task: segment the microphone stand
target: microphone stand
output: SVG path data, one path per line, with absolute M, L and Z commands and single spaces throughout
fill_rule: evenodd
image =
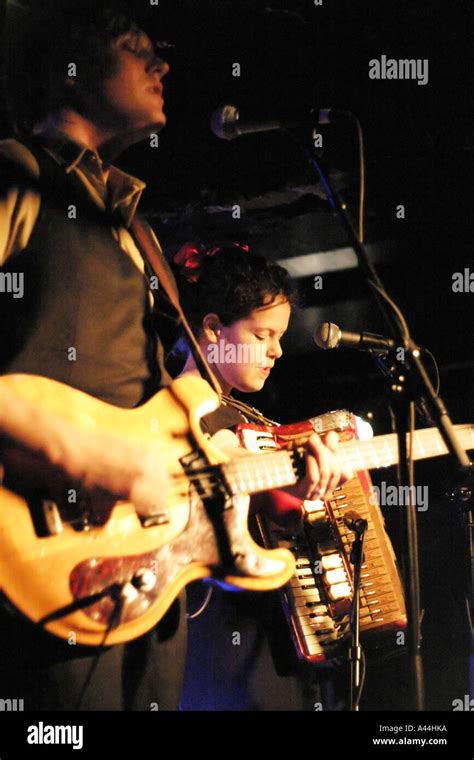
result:
M 465 495 L 469 492 L 469 486 L 473 471 L 472 465 L 457 437 L 446 407 L 442 400 L 437 394 L 420 359 L 420 349 L 411 336 L 406 321 L 398 308 L 389 297 L 362 243 L 358 237 L 319 157 L 317 158 L 313 140 L 315 133 L 314 122 L 309 122 L 297 130 L 288 129 L 287 133 L 296 141 L 325 188 L 330 206 L 339 218 L 357 258 L 359 267 L 364 275 L 375 302 L 392 327 L 395 338 L 400 340 L 404 349 L 402 357 L 397 356 L 398 368 L 396 380 L 389 383 L 397 428 L 399 455 L 399 469 L 401 485 L 413 485 L 412 465 L 407 458 L 407 433 L 412 427 L 415 398 L 422 397 L 427 408 L 446 445 L 455 472 L 456 488 Z M 406 515 L 406 601 L 408 621 L 408 646 L 410 673 L 414 709 L 422 711 L 424 702 L 421 653 L 419 578 L 416 511 L 412 496 L 413 490 L 409 488 L 410 497 Z M 472 522 L 466 510 L 463 527 L 467 537 Z M 467 579 L 468 598 L 472 599 L 472 578 Z
M 361 569 L 364 559 L 363 549 L 364 549 L 365 534 L 368 526 L 366 521 L 361 521 L 364 523 L 363 527 L 355 530 L 355 539 L 351 548 L 350 560 L 354 567 L 353 580 L 353 595 L 350 614 L 351 643 L 349 650 L 349 660 L 351 665 L 350 676 L 350 711 L 359 711 L 359 705 L 361 685 L 361 672 L 362 650 L 360 643 L 360 583 Z

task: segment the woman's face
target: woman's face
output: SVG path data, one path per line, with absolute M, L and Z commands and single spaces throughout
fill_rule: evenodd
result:
M 205 352 L 210 365 L 220 383 L 224 393 L 228 393 L 234 388 L 244 392 L 253 392 L 261 390 L 276 361 L 282 354 L 280 341 L 287 329 L 292 309 L 285 297 L 280 295 L 271 302 L 255 310 L 247 317 L 237 321 L 226 327 L 220 323 L 218 315 L 209 313 L 205 318 L 203 324 L 205 339 Z

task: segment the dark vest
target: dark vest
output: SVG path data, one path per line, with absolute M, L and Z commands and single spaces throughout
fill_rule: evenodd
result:
M 39 162 L 41 202 L 39 217 L 26 249 L 9 259 L 1 271 L 24 273 L 24 297 L 18 299 L 7 293 L 0 294 L 0 374 L 21 373 L 38 374 L 60 381 L 117 406 L 130 408 L 138 405 L 170 380 L 163 363 L 163 345 L 156 333 L 172 342 L 177 331 L 177 318 L 165 294 L 159 291 L 154 310 L 149 307 L 147 279 L 114 239 L 111 228 L 114 222 L 112 215 L 95 207 L 79 179 L 68 174 L 36 143 L 27 144 Z M 76 219 L 68 218 L 68 208 L 73 204 L 76 209 Z

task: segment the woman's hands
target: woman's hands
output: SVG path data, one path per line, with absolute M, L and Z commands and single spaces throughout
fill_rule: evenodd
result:
M 339 439 L 336 432 L 332 431 L 322 436 L 313 433 L 306 445 L 308 450 L 306 464 L 306 476 L 299 484 L 282 489 L 293 496 L 302 500 L 323 498 L 333 491 L 338 485 L 352 478 L 354 474 L 349 467 L 343 464 L 338 453 Z M 231 458 L 238 456 L 249 456 L 249 451 L 241 448 L 237 436 L 229 430 L 221 430 L 212 436 L 211 441 Z
M 298 498 L 312 500 L 320 499 L 326 497 L 339 485 L 352 478 L 354 474 L 350 468 L 343 464 L 338 453 L 339 441 L 337 433 L 332 431 L 322 436 L 313 433 L 307 443 L 306 475 L 304 479 L 296 485 L 283 490 Z

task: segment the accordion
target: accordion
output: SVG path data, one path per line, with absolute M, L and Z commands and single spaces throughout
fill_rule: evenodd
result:
M 347 648 L 350 637 L 349 619 L 353 589 L 353 569 L 349 559 L 354 535 L 345 525 L 343 518 L 346 512 L 354 510 L 368 522 L 360 584 L 360 613 L 361 641 L 368 656 L 403 651 L 407 621 L 403 590 L 392 545 L 384 527 L 384 521 L 368 470 L 361 470 L 352 479 L 336 489 L 325 500 L 304 501 L 302 507 L 303 518 L 298 526 L 287 530 L 268 516 L 269 510 L 259 510 L 256 519 L 262 542 L 268 548 L 284 547 L 295 555 L 296 571 L 290 582 L 280 590 L 284 611 L 299 658 L 322 666 L 342 655 Z M 291 425 L 273 426 L 243 423 L 235 429 L 242 445 L 250 451 L 265 451 L 289 445 L 311 429 L 321 434 L 335 429 L 341 440 L 371 436 L 371 426 L 343 409 Z

